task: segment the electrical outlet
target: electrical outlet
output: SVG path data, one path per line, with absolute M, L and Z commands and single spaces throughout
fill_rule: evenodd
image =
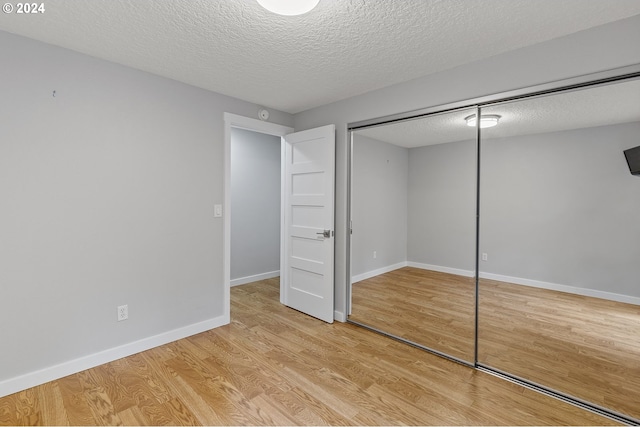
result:
M 486 253 L 482 253 L 482 258 L 481 256 L 482 261 L 488 261 L 488 254 Z
M 373 258 L 376 259 L 377 257 L 377 251 L 373 251 Z
M 120 321 L 127 320 L 128 318 L 128 305 L 122 305 L 117 307 L 117 320 Z

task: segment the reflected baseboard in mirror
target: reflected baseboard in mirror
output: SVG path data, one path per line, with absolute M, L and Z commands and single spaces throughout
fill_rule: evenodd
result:
M 640 418 L 640 306 L 585 296 L 485 279 L 481 279 L 479 285 L 479 327 L 478 362 L 527 380 L 636 418 Z
M 471 363 L 474 359 L 475 321 L 475 278 L 410 267 L 405 267 L 393 271 L 363 280 L 352 285 L 352 312 L 348 319 Z

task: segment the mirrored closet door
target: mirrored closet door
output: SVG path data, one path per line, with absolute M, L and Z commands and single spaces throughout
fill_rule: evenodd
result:
M 480 229 L 478 363 L 635 419 L 640 418 L 640 177 L 631 174 L 623 152 L 640 144 L 640 80 L 631 80 L 488 106 L 481 109 L 481 116 L 499 116 L 499 125 L 481 130 Z
M 351 201 L 350 205 L 352 224 L 351 247 L 351 303 L 349 320 L 469 364 L 475 361 L 475 282 L 476 252 L 477 129 L 468 119 L 476 115 L 476 107 L 356 130 L 351 133 Z

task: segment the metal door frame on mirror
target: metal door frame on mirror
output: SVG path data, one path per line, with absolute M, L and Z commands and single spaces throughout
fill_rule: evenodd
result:
M 476 115 L 481 108 L 509 101 L 531 98 L 557 93 L 562 93 L 640 78 L 640 64 L 629 66 L 543 84 L 462 101 L 348 124 L 348 136 L 347 211 L 348 229 L 352 230 L 351 218 L 353 147 L 353 131 L 411 119 L 415 119 L 454 110 L 477 107 Z M 347 278 L 346 301 L 347 321 L 431 352 L 456 362 L 461 363 L 559 399 L 622 423 L 639 424 L 640 420 L 574 397 L 550 388 L 482 364 L 478 362 L 478 275 L 480 259 L 479 248 L 479 212 L 481 130 L 478 122 L 476 126 L 478 150 L 477 185 L 476 248 L 476 294 L 475 307 L 476 311 L 475 322 L 475 359 L 473 364 L 425 347 L 372 327 L 350 320 L 352 281 L 351 266 L 352 232 L 347 235 L 347 258 L 346 262 Z

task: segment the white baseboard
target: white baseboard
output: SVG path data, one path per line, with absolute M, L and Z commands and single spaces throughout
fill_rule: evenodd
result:
M 479 277 L 482 278 L 504 282 L 527 286 L 558 291 L 585 296 L 594 297 L 614 301 L 633 304 L 640 305 L 640 297 L 629 296 L 603 291 L 564 285 L 553 283 L 495 274 L 484 272 L 480 272 Z
M 73 374 L 128 356 L 215 328 L 226 324 L 224 315 L 215 318 L 169 331 L 163 333 L 86 356 L 6 380 L 0 381 L 0 397 L 2 397 L 64 377 Z
M 373 277 L 402 268 L 407 266 L 407 262 L 402 262 L 388 266 L 383 267 L 378 269 L 352 276 L 352 284 Z
M 334 310 L 334 320 L 341 322 L 346 322 L 346 317 L 344 313 L 336 310 L 335 312 Z
M 415 268 L 440 272 L 467 277 L 475 277 L 475 271 L 471 270 L 466 270 L 449 267 L 427 264 L 419 263 L 411 261 L 407 262 L 407 266 Z
M 564 292 L 573 294 L 638 305 L 640 305 L 640 297 L 629 296 L 598 290 L 577 287 L 535 280 L 502 275 L 484 272 L 480 272 L 480 278 L 483 278 L 521 285 Z M 407 266 L 421 269 L 441 272 L 468 277 L 475 277 L 474 271 L 408 261 L 396 264 L 353 276 L 352 283 L 354 283 Z
M 269 272 L 239 278 L 230 280 L 230 286 L 232 287 L 254 282 L 257 281 L 278 277 L 280 276 L 280 271 L 279 270 L 275 271 Z
M 405 261 L 360 274 L 353 276 L 352 283 L 356 283 L 360 281 L 364 280 L 405 267 L 410 267 L 441 272 L 468 277 L 474 277 L 475 273 L 474 271 L 434 265 L 420 263 L 409 261 Z

